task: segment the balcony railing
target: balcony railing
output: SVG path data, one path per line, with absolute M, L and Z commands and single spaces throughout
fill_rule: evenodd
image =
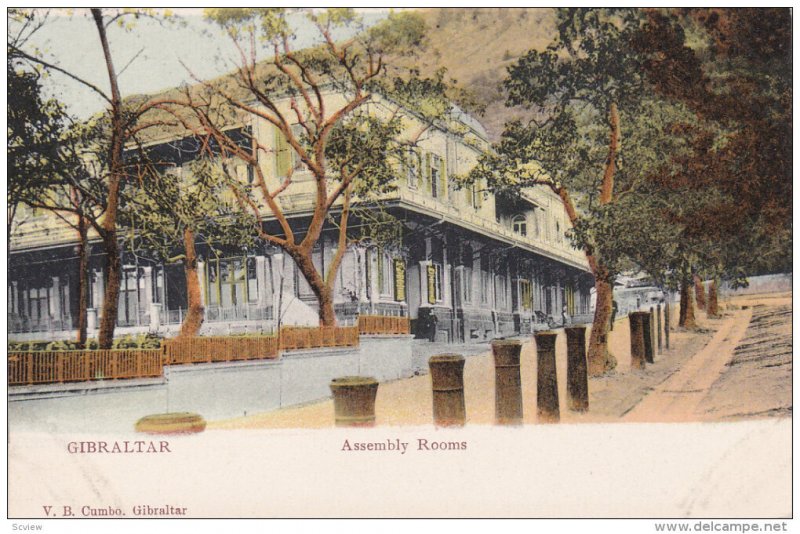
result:
M 400 194 L 401 198 L 431 209 L 441 214 L 446 214 L 455 220 L 465 222 L 477 227 L 488 230 L 497 235 L 513 240 L 536 245 L 561 256 L 585 264 L 585 256 L 582 252 L 571 247 L 568 240 L 559 241 L 555 240 L 545 240 L 538 237 L 534 242 L 530 236 L 525 238 L 514 232 L 509 227 L 499 224 L 496 220 L 485 217 L 480 213 L 473 210 L 454 206 L 445 201 L 411 190 L 401 189 Z
M 404 304 L 392 302 L 377 302 L 373 303 L 365 302 L 347 302 L 335 304 L 335 310 L 337 317 L 337 322 L 341 323 L 344 321 L 351 321 L 358 316 L 365 315 L 376 315 L 396 317 L 404 317 L 408 315 L 407 307 Z
M 259 321 L 269 321 L 273 319 L 273 311 L 271 306 L 260 306 L 253 304 L 231 307 L 207 306 L 205 309 L 205 322 Z M 161 310 L 161 324 L 170 325 L 177 325 L 182 323 L 188 311 L 182 307 L 177 309 L 167 310 Z
M 75 325 L 71 316 L 66 316 L 60 319 L 56 319 L 50 316 L 35 319 L 12 313 L 7 313 L 8 327 L 8 333 L 26 333 L 43 332 L 64 331 L 73 329 Z
M 118 310 L 117 326 L 122 327 L 127 327 L 148 326 L 150 322 L 150 317 L 149 310 L 142 308 L 131 310 L 127 315 L 123 309 Z

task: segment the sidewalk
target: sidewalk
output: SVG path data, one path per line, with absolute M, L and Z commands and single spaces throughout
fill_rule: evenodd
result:
M 665 381 L 688 360 L 708 343 L 715 331 L 728 322 L 741 320 L 742 310 L 730 313 L 722 319 L 699 321 L 704 328 L 701 332 L 671 331 L 671 350 L 656 354 L 655 362 L 642 371 L 630 371 L 629 323 L 627 318 L 619 319 L 610 335 L 610 349 L 617 359 L 617 368 L 606 376 L 589 379 L 590 411 L 581 415 L 567 410 L 566 381 L 566 337 L 560 329 L 556 345 L 559 397 L 562 423 L 592 423 L 618 421 L 635 407 L 646 395 Z M 432 400 L 430 378 L 428 374 L 407 379 L 381 383 L 376 400 L 376 425 L 428 425 L 432 423 Z M 230 420 L 209 422 L 209 429 L 269 428 L 321 428 L 334 426 L 333 400 Z M 489 350 L 479 355 L 466 358 L 464 371 L 465 399 L 468 425 L 494 425 L 494 376 L 493 359 Z M 525 424 L 536 424 L 536 353 L 533 338 L 523 338 L 521 361 L 522 388 Z M 677 321 L 677 312 L 673 312 L 673 328 Z

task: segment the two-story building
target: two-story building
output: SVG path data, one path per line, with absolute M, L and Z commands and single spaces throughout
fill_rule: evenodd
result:
M 489 145 L 485 131 L 474 118 L 454 108 L 449 124 L 425 124 L 412 112 L 404 109 L 409 132 L 414 131 L 416 141 L 397 171 L 395 187 L 370 204 L 390 215 L 401 227 L 400 243 L 362 242 L 348 246 L 335 281 L 335 307 L 339 322 L 351 322 L 358 314 L 409 315 L 414 335 L 438 341 L 468 341 L 524 333 L 568 320 L 588 320 L 592 279 L 582 252 L 573 248 L 565 234 L 569 224 L 559 198 L 547 189 L 531 189 L 518 199 L 500 199 L 486 192 L 480 184 L 459 189 L 454 177 L 466 174 Z M 219 333 L 273 330 L 277 323 L 313 324 L 316 316 L 317 299 L 289 256 L 264 243 L 248 248 L 231 248 L 220 255 L 199 243 L 199 267 L 206 317 L 202 333 Z M 12 236 L 8 284 L 9 333 L 12 339 L 73 338 L 78 306 L 78 264 L 74 231 L 51 213 L 26 210 Z M 164 265 L 136 251 L 125 251 L 117 334 L 153 331 L 169 335 L 177 330 L 187 307 L 183 267 L 179 264 Z M 258 160 L 271 188 L 292 171 L 292 185 L 276 198 L 293 228 L 302 229 L 312 215 L 316 183 L 275 126 L 256 118 L 247 127 L 270 156 Z M 89 336 L 97 327 L 104 286 L 101 248 L 95 244 L 90 263 Z M 326 228 L 312 254 L 315 265 L 323 272 L 337 251 L 337 229 Z M 152 141 L 152 150 L 174 150 L 177 140 Z M 235 168 L 241 180 L 252 180 L 254 172 L 242 163 Z M 264 211 L 265 230 L 279 232 L 276 221 Z M 375 97 L 369 108 L 379 114 L 388 101 Z M 173 160 L 178 169 L 193 157 L 189 150 Z

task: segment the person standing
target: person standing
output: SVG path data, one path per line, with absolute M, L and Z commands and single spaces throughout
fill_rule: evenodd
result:
M 612 300 L 612 308 L 611 313 L 610 326 L 609 330 L 613 332 L 616 316 L 618 312 L 618 304 L 616 300 Z

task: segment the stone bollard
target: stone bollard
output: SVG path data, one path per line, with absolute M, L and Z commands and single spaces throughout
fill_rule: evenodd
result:
M 660 302 L 657 306 L 657 344 L 658 354 L 662 354 L 662 310 Z
M 557 380 L 555 346 L 557 334 L 553 332 L 538 332 L 535 336 L 537 355 L 537 417 L 539 422 L 550 423 L 559 422 L 560 418 Z
M 649 314 L 645 312 L 633 312 L 629 314 L 630 330 L 631 356 L 631 369 L 645 369 L 645 347 L 643 327 L 643 317 Z
M 330 382 L 330 387 L 333 394 L 336 426 L 351 427 L 363 427 L 374 426 L 375 420 L 375 401 L 379 382 L 373 377 L 347 376 L 334 379 Z
M 438 426 L 463 426 L 466 421 L 463 374 L 465 360 L 463 356 L 456 354 L 433 355 L 429 360 L 429 365 L 432 385 L 433 407 L 433 413 L 434 423 Z
M 644 355 L 646 363 L 654 364 L 652 337 L 651 316 L 650 312 L 642 312 L 642 328 L 644 348 Z
M 520 368 L 520 362 L 521 342 L 516 340 L 496 340 L 491 343 L 495 366 L 495 391 L 496 423 L 504 425 L 513 425 L 522 424 L 523 414 Z
M 588 411 L 589 406 L 588 391 L 588 381 L 585 342 L 585 326 L 565 328 L 567 339 L 567 386 L 569 409 L 573 411 L 582 412 Z
M 664 312 L 664 332 L 665 347 L 668 351 L 670 347 L 669 341 L 670 333 L 670 304 L 668 299 L 665 303 Z

